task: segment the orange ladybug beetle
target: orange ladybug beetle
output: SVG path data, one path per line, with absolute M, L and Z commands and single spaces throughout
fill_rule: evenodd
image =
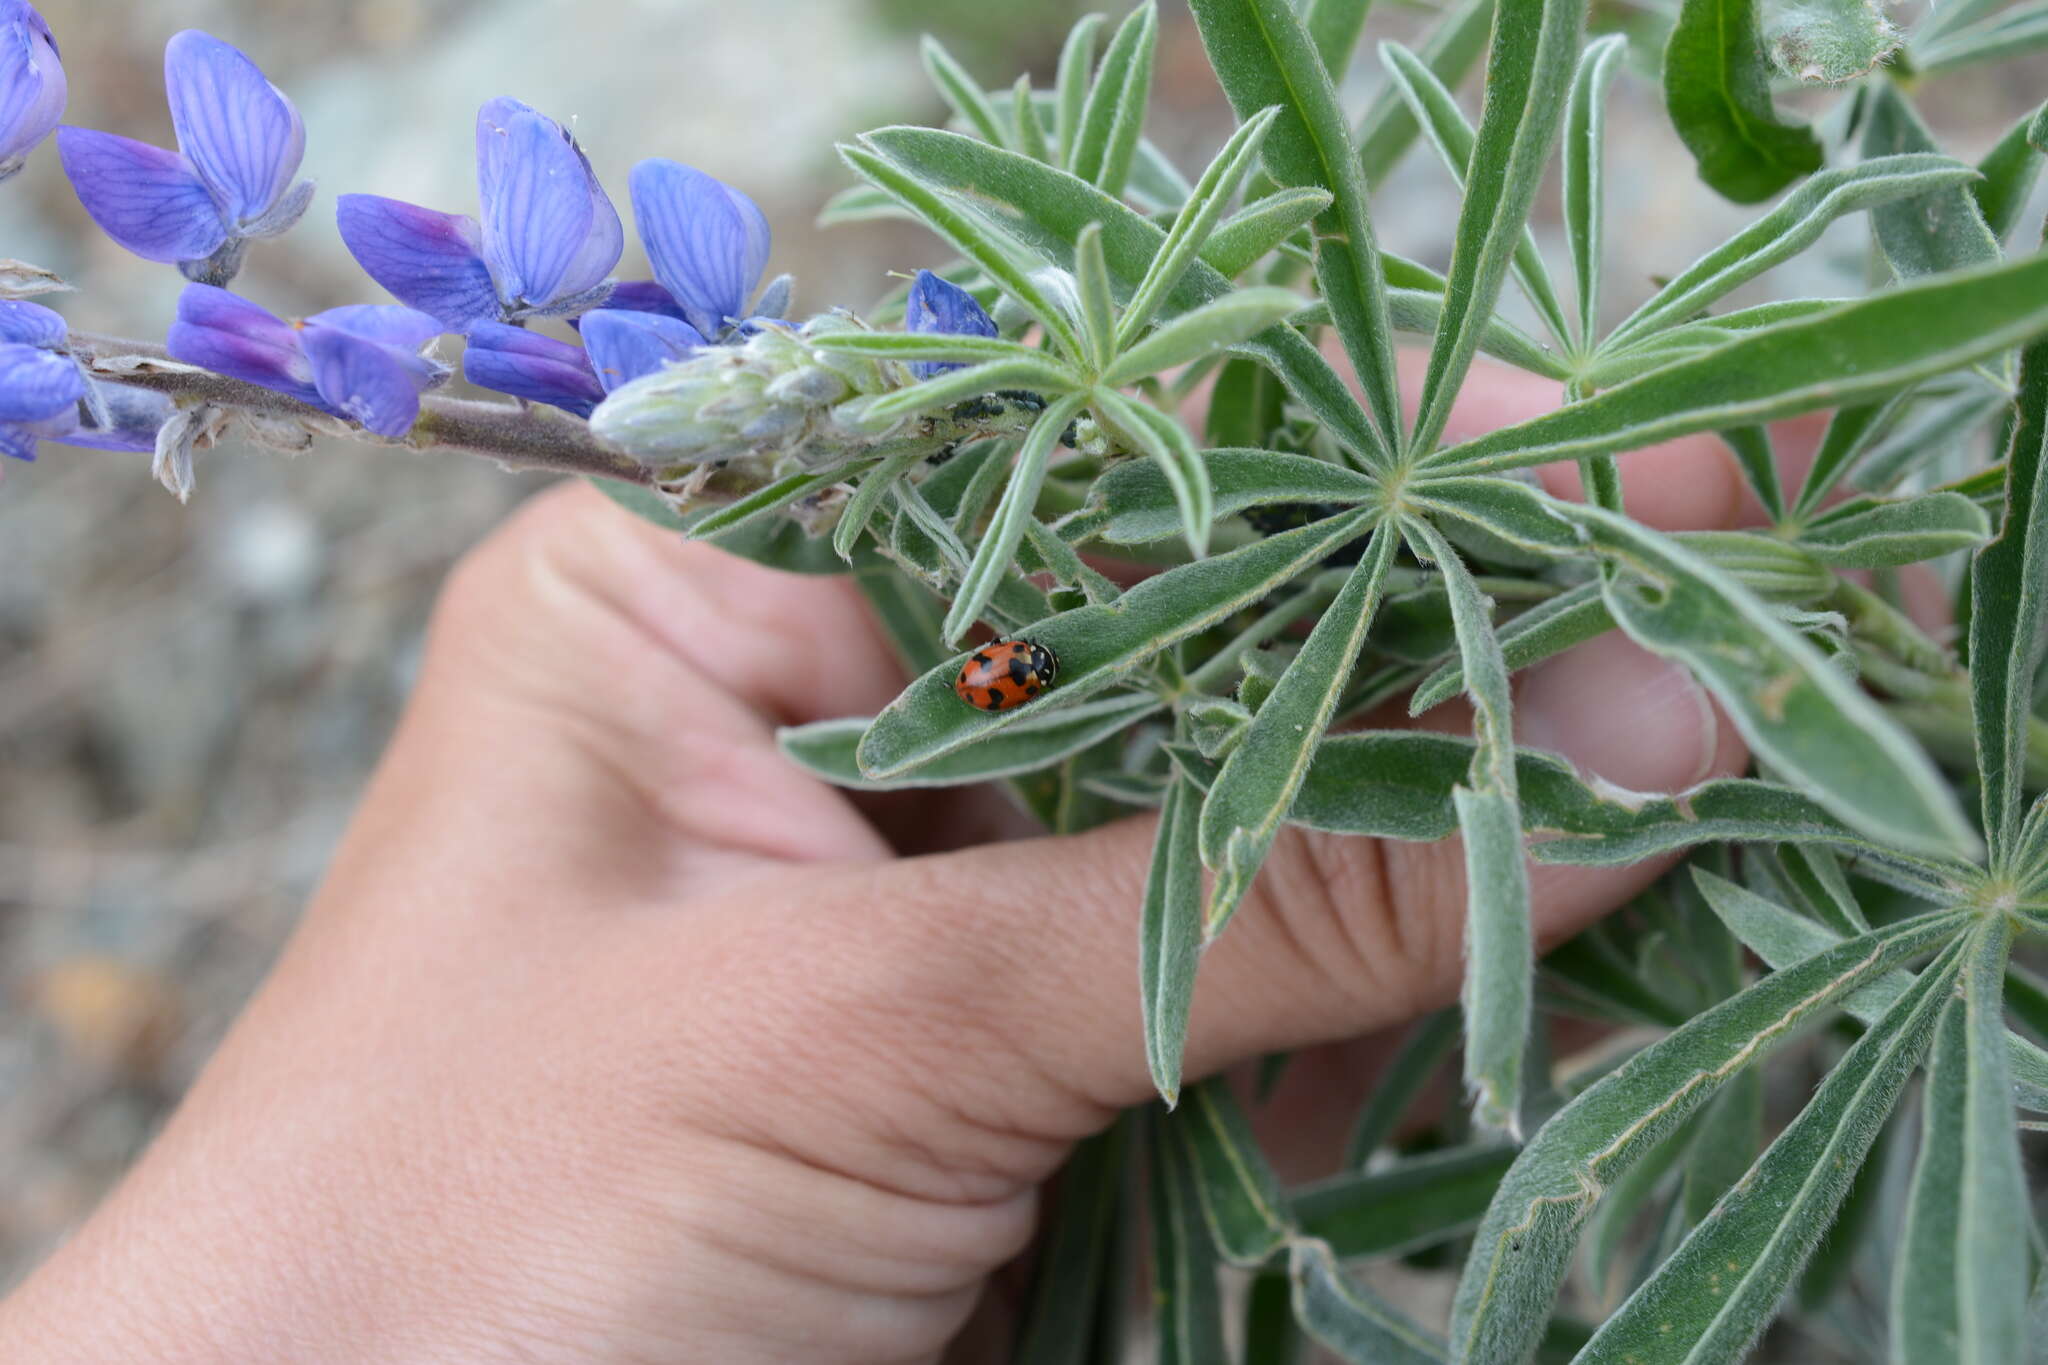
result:
M 977 648 L 955 678 L 954 689 L 959 698 L 978 709 L 1000 711 L 1024 704 L 1052 686 L 1059 665 L 1055 655 L 1045 647 L 1026 640 L 1000 640 Z

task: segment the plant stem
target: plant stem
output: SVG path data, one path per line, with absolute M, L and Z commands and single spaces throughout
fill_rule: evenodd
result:
M 419 418 L 402 444 L 415 449 L 452 449 L 490 459 L 505 468 L 591 476 L 644 485 L 652 484 L 652 475 L 637 462 L 602 445 L 581 422 L 553 416 L 536 408 L 431 395 L 422 398 Z M 69 350 L 95 378 L 170 395 L 182 403 L 200 403 L 275 416 L 312 419 L 324 427 L 341 420 L 280 392 L 172 362 L 161 345 L 74 331 L 69 338 Z

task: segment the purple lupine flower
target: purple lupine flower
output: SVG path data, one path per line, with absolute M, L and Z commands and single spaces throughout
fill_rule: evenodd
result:
M 442 213 L 380 196 L 352 194 L 338 200 L 337 219 L 343 240 L 364 270 L 402 301 L 441 319 L 450 330 L 466 332 L 478 323 L 576 314 L 603 302 L 623 246 L 623 225 L 579 146 L 561 125 L 516 100 L 500 97 L 479 111 L 476 132 L 480 218 Z
M 107 449 L 146 450 L 152 447 L 156 430 L 170 414 L 171 402 L 162 395 L 121 387 L 97 387 L 63 349 L 69 333 L 64 320 L 52 310 L 24 301 L 0 301 L 0 453 L 32 461 L 40 440 Z
M 470 331 L 463 364 L 465 378 L 480 386 L 563 409 L 586 419 L 605 395 L 622 384 L 688 356 L 707 343 L 688 323 L 663 314 L 606 308 L 585 314 L 578 322 L 584 348 L 506 324 L 482 323 Z
M 631 173 L 630 188 L 637 230 L 657 280 L 621 283 L 606 304 L 609 309 L 638 311 L 684 320 L 708 340 L 750 333 L 756 320 L 779 321 L 789 305 L 790 278 L 781 276 L 754 298 L 769 256 L 772 237 L 766 219 L 750 198 L 706 173 L 669 159 L 649 159 L 638 164 Z
M 188 279 L 221 285 L 235 277 L 250 240 L 281 235 L 301 218 L 313 194 L 312 182 L 295 180 L 304 152 L 304 127 L 296 108 L 242 52 L 203 32 L 188 29 L 172 37 L 165 51 L 165 84 L 179 148 L 178 153 L 112 134 L 65 125 L 58 133 L 59 156 L 80 200 L 97 224 L 122 246 L 146 259 L 176 263 Z
M 999 335 L 997 325 L 971 293 L 928 270 L 921 269 L 914 278 L 907 300 L 904 327 L 907 332 L 992 337 Z M 963 367 L 958 363 L 922 361 L 912 363 L 910 369 L 920 380 Z
M 418 416 L 420 393 L 445 381 L 449 368 L 420 353 L 444 328 L 429 314 L 403 307 L 358 305 L 330 309 L 301 320 L 287 321 L 223 289 L 195 283 L 183 291 L 167 342 L 171 358 L 284 393 L 392 440 L 405 436 Z
M 67 81 L 51 29 L 39 13 L 24 0 L 0 0 L 0 181 L 12 176 L 24 165 L 28 154 L 52 132 L 61 118 L 68 97 Z

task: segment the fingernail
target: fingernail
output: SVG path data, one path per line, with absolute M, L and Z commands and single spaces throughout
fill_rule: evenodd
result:
M 1718 746 L 1719 718 L 1709 695 L 1682 666 L 1650 654 L 1616 631 L 1576 648 L 1531 670 L 1520 685 L 1516 706 L 1518 736 L 1523 746 L 1554 751 L 1571 760 L 1582 773 L 1637 792 L 1675 792 L 1697 784 L 1709 775 Z

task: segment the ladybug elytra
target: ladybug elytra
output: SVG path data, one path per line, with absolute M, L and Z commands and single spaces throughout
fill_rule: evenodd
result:
M 1024 640 L 1001 640 L 975 649 L 955 679 L 954 691 L 964 701 L 980 710 L 1001 711 L 1028 702 L 1052 686 L 1058 667 L 1056 656 L 1043 646 Z

